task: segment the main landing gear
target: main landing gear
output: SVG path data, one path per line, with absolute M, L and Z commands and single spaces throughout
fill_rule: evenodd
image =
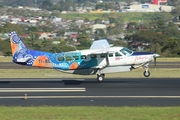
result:
M 104 80 L 105 74 L 97 74 L 97 80 L 98 82 L 102 82 Z
M 144 74 L 145 77 L 149 77 L 150 75 L 150 71 L 149 73 L 148 67 L 149 63 L 148 63 L 144 65 L 145 70 L 143 74 Z

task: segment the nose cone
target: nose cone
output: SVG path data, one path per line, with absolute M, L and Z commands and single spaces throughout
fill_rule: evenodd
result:
M 155 53 L 154 54 L 154 58 L 160 57 L 160 55 Z

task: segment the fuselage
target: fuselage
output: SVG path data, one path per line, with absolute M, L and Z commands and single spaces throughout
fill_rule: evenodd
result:
M 57 69 L 66 70 L 87 69 L 92 68 L 101 68 L 113 66 L 121 66 L 134 65 L 148 62 L 152 60 L 154 54 L 149 52 L 134 52 L 124 47 L 110 47 L 112 48 L 108 48 L 108 51 L 113 51 L 111 52 L 106 53 L 107 49 L 102 49 L 86 50 L 80 50 L 68 52 L 56 53 L 52 53 L 40 51 L 32 50 L 27 50 L 25 54 L 21 56 L 21 52 L 16 53 L 14 56 L 14 60 L 18 60 L 18 57 L 28 58 L 28 61 L 26 61 L 26 65 L 30 66 L 41 67 L 53 68 Z M 100 50 L 103 53 L 99 53 Z M 17 61 L 13 61 L 16 62 L 17 64 Z
M 94 41 L 90 48 L 91 49 L 83 50 L 79 50 L 67 52 L 56 53 L 44 52 L 46 51 L 31 50 L 26 47 L 19 36 L 16 32 L 10 32 L 10 41 L 13 59 L 13 62 L 23 65 L 30 66 L 38 67 L 51 68 L 64 72 L 69 73 L 85 75 L 93 74 L 97 74 L 97 78 L 98 82 L 103 80 L 106 73 L 123 72 L 132 71 L 130 70 L 135 69 L 141 66 L 145 68 L 144 76 L 147 77 L 151 74 L 148 70 L 148 66 L 149 62 L 156 58 L 157 57 L 159 57 L 159 55 L 151 52 L 135 52 L 128 49 L 124 47 L 110 47 L 109 43 L 104 39 L 96 41 Z
M 10 35 L 11 35 L 10 40 L 13 58 L 13 62 L 24 65 L 31 66 L 40 67 L 53 68 L 59 70 L 68 72 L 69 70 L 73 71 L 73 70 L 77 72 L 79 70 L 85 70 L 85 68 L 88 72 L 96 73 L 96 70 L 103 69 L 104 69 L 104 71 L 110 72 L 114 71 L 113 69 L 118 69 L 118 67 L 123 70 L 127 69 L 131 69 L 131 67 L 135 68 L 134 66 L 148 63 L 153 59 L 156 54 L 155 54 L 151 52 L 134 52 L 124 47 L 110 47 L 106 40 L 94 41 L 90 48 L 91 49 L 83 50 L 78 50 L 74 51 L 57 53 L 53 53 L 35 50 L 31 50 L 27 48 L 26 47 L 16 32 L 11 32 Z M 109 67 L 114 68 L 112 69 L 106 69 Z M 128 66 L 127 68 L 125 67 Z

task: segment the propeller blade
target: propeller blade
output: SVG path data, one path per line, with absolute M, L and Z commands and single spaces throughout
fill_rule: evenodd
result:
M 156 72 L 156 57 L 154 57 L 154 68 Z
M 155 43 L 154 54 L 155 52 L 154 59 L 154 68 L 156 72 L 156 57 L 157 59 L 156 52 L 156 45 Z
M 156 71 L 156 58 L 160 56 L 160 55 L 155 53 L 153 57 L 154 57 L 154 67 Z

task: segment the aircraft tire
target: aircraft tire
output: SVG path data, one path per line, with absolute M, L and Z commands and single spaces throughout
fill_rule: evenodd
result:
M 145 77 L 149 77 L 150 76 L 150 72 L 148 71 L 144 71 L 144 73 L 143 73 Z
M 102 73 L 101 75 L 97 75 L 97 78 L 98 82 L 102 82 L 104 79 L 104 75 Z

